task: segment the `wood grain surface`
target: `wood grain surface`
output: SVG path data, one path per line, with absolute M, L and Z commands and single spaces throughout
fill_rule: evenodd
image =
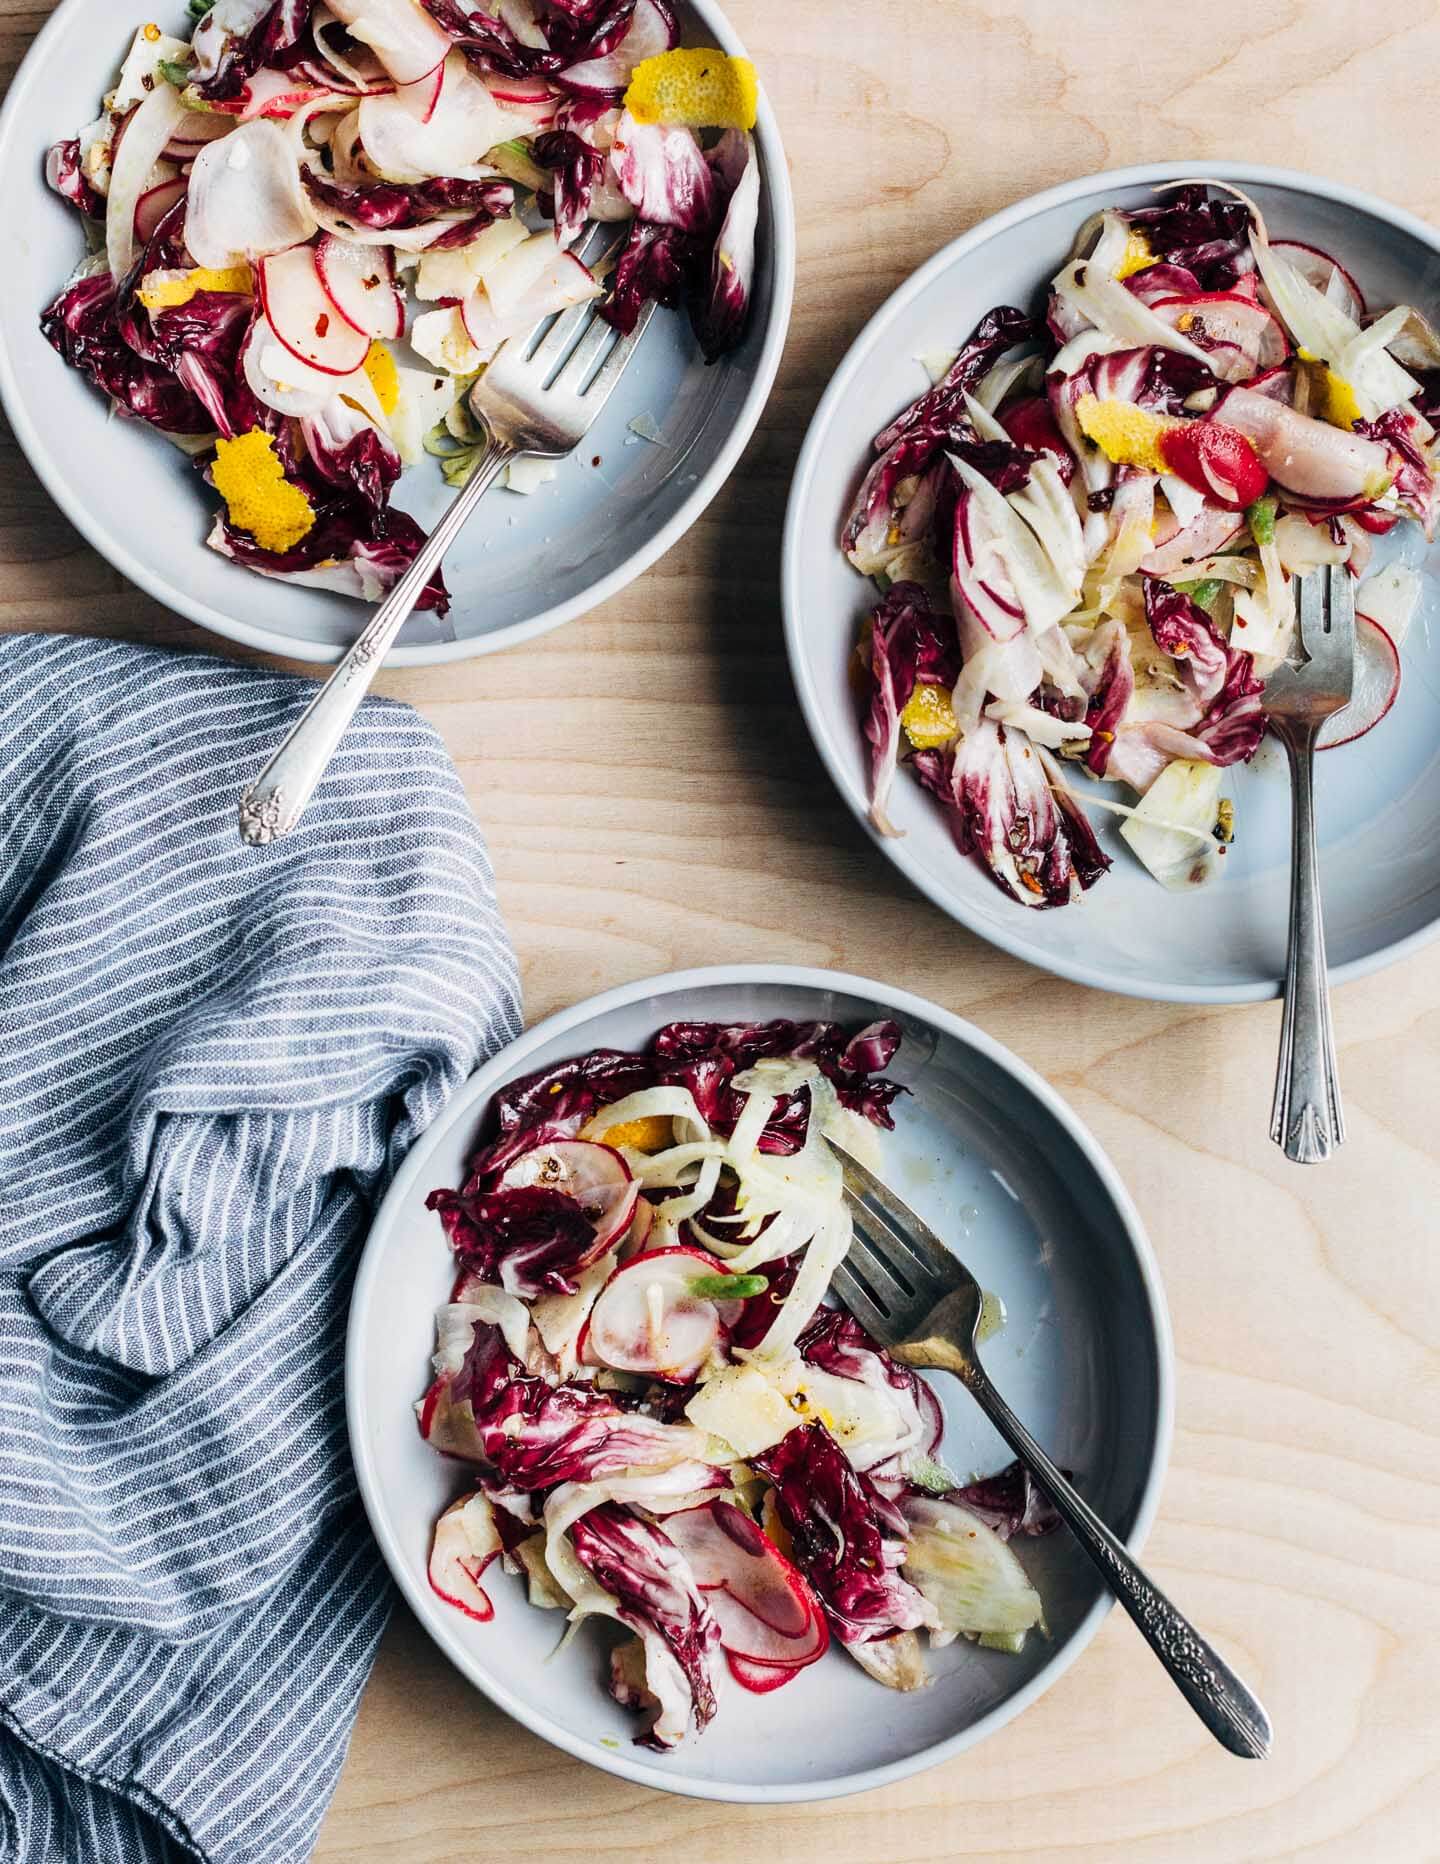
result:
M 683 1858 L 687 1864 L 832 1864 L 1013 1858 L 1215 1864 L 1264 1859 L 1395 1864 L 1440 1857 L 1440 1293 L 1440 948 L 1339 993 L 1335 1009 L 1352 1139 L 1337 1161 L 1312 1172 L 1287 1166 L 1265 1136 L 1277 1009 L 1199 1010 L 1136 1003 L 1052 980 L 980 944 L 906 889 L 838 804 L 799 724 L 782 655 L 776 572 L 785 489 L 806 422 L 837 359 L 881 300 L 942 242 L 1003 204 L 1077 174 L 1143 159 L 1228 157 L 1303 166 L 1440 218 L 1434 123 L 1440 92 L 1440 6 L 1425 0 L 1362 9 L 1351 0 L 1218 0 L 1182 9 L 1103 0 L 731 0 L 730 14 L 763 71 L 787 142 L 797 196 L 801 259 L 794 330 L 773 402 L 733 481 L 694 530 L 636 586 L 583 622 L 505 656 L 383 679 L 444 732 L 492 848 L 534 1018 L 612 984 L 674 967 L 734 959 L 833 965 L 894 980 L 974 1019 L 1056 1082 L 1116 1159 L 1149 1225 L 1168 1284 L 1179 1362 L 1176 1451 L 1148 1554 L 1157 1577 L 1261 1691 L 1279 1733 L 1268 1765 L 1235 1762 L 1210 1744 L 1122 1616 L 1113 1613 L 1084 1660 L 1023 1718 L 955 1763 L 853 1801 L 741 1810 L 668 1798 L 612 1779 L 550 1750 L 468 1690 L 402 1611 L 386 1640 L 317 1856 L 330 1864 Z M 0 472 L 0 625 L 108 634 L 237 653 L 158 608 L 95 557 L 50 505 L 6 432 Z M 0 60 L 7 78 L 49 6 L 0 0 Z

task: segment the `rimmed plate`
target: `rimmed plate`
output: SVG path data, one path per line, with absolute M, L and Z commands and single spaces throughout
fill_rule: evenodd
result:
M 1134 861 L 1112 818 L 1091 813 L 1114 868 L 1080 903 L 1040 912 L 1014 903 L 954 848 L 937 808 L 903 773 L 890 808 L 902 839 L 881 838 L 868 823 L 866 754 L 847 668 L 860 624 L 877 597 L 840 554 L 838 536 L 876 432 L 926 386 L 918 355 L 957 346 L 986 310 L 1001 302 L 1030 306 L 1058 269 L 1083 221 L 1099 208 L 1148 204 L 1158 183 L 1199 174 L 1229 180 L 1256 196 L 1274 236 L 1307 240 L 1340 258 L 1378 307 L 1409 300 L 1440 321 L 1440 236 L 1416 217 L 1354 189 L 1288 170 L 1202 162 L 1147 165 L 1079 179 L 1020 202 L 979 225 L 936 254 L 891 297 L 857 339 L 822 397 L 800 456 L 788 508 L 782 561 L 787 648 L 807 723 L 840 794 L 898 868 L 941 909 L 1000 948 L 1068 979 L 1128 995 L 1186 1002 L 1256 1002 L 1278 994 L 1284 970 L 1288 905 L 1289 797 L 1283 752 L 1269 739 L 1250 766 L 1233 771 L 1228 791 L 1237 803 L 1237 838 L 1216 884 L 1199 892 L 1169 895 Z M 1339 983 L 1404 957 L 1440 930 L 1440 605 L 1434 573 L 1404 648 L 1401 693 L 1390 714 L 1367 736 L 1318 758 L 1317 797 L 1325 916 L 1333 979 Z M 1412 533 L 1403 545 L 1433 573 L 1436 559 Z
M 423 1199 L 433 1186 L 457 1183 L 490 1099 L 504 1081 L 596 1046 L 638 1047 L 668 1020 L 836 1019 L 853 1024 L 894 1016 L 906 1036 L 892 1073 L 909 1086 L 886 1144 L 886 1175 L 1006 1303 L 1008 1324 L 985 1348 L 985 1362 L 1022 1417 L 1131 1545 L 1142 1542 L 1156 1509 L 1172 1429 L 1172 1347 L 1158 1272 L 1138 1216 L 1111 1163 L 1069 1109 L 1042 1080 L 981 1031 L 920 998 L 864 979 L 818 970 L 723 966 L 630 984 L 546 1020 L 479 1071 L 405 1162 L 374 1223 L 354 1291 L 347 1351 L 347 1408 L 359 1486 L 381 1549 L 408 1602 L 448 1660 L 501 1708 L 564 1751 L 633 1781 L 692 1796 L 757 1803 L 815 1799 L 876 1787 L 952 1756 L 1001 1726 L 1044 1692 L 1084 1649 L 1111 1603 L 1086 1560 L 1063 1532 L 1024 1545 L 1023 1558 L 1045 1600 L 1051 1635 L 1016 1658 L 962 1644 L 932 1655 L 933 1687 L 913 1695 L 891 1695 L 837 1650 L 772 1696 L 729 1689 L 704 1736 L 663 1757 L 633 1745 L 635 1722 L 603 1692 L 603 1633 L 591 1624 L 555 1659 L 559 1616 L 529 1607 L 518 1582 L 495 1575 L 493 1622 L 474 1623 L 441 1602 L 425 1579 L 431 1524 L 459 1486 L 455 1471 L 419 1440 L 412 1408 L 426 1382 L 435 1308 L 447 1299 L 454 1265 Z M 934 1379 L 946 1412 L 945 1459 L 959 1473 L 1000 1468 L 1010 1456 L 955 1381 Z
M 70 521 L 115 568 L 158 600 L 211 630 L 256 648 L 312 661 L 333 661 L 357 633 L 369 611 L 343 597 L 268 581 L 225 561 L 204 546 L 211 508 L 186 459 L 157 435 L 111 417 L 104 398 L 64 365 L 40 334 L 38 319 L 84 254 L 77 216 L 44 183 L 46 147 L 93 119 L 137 25 L 151 15 L 107 0 L 62 0 L 27 54 L 0 113 L 0 171 L 6 175 L 7 277 L 0 303 L 0 398 L 32 466 Z M 791 312 L 795 252 L 793 206 L 779 130 L 763 93 L 756 133 L 762 180 L 754 311 L 744 344 L 707 369 L 682 311 L 656 317 L 618 392 L 575 458 L 562 465 L 558 479 L 528 497 L 499 490 L 487 497 L 446 561 L 446 577 L 455 601 L 449 618 L 413 617 L 390 658 L 393 664 L 432 664 L 499 650 L 553 629 L 615 595 L 681 538 L 725 483 L 760 418 L 778 367 Z M 430 528 L 451 497 L 435 463 L 426 461 L 408 472 L 394 501 Z M 680 9 L 686 42 L 745 49 L 715 0 L 686 0 Z M 157 21 L 183 33 L 184 0 L 166 0 Z M 640 438 L 628 423 L 645 415 L 664 438 L 660 445 Z

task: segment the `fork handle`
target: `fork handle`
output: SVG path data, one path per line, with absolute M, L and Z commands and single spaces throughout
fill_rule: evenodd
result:
M 1291 1161 L 1304 1164 L 1325 1161 L 1346 1137 L 1334 1042 L 1319 884 L 1313 796 L 1313 773 L 1316 727 L 1287 725 L 1280 732 L 1288 754 L 1292 794 L 1292 845 L 1290 911 L 1283 1017 L 1270 1135 Z
M 288 835 L 299 821 L 383 661 L 460 530 L 504 466 L 516 455 L 516 448 L 491 437 L 472 474 L 408 567 L 240 803 L 240 834 L 245 842 L 259 847 Z
M 1029 1469 L 1037 1485 L 1055 1507 L 1205 1726 L 1228 1751 L 1245 1758 L 1264 1758 L 1269 1752 L 1273 1730 L 1260 1702 L 1168 1599 L 1150 1582 L 1122 1544 L 1044 1452 L 973 1359 L 952 1366 L 1001 1435 Z

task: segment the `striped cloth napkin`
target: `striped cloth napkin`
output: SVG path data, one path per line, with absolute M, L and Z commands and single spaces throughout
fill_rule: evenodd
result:
M 389 1589 L 356 1498 L 345 1434 L 342 1355 L 350 1283 L 370 1211 L 405 1151 L 479 1061 L 519 1031 L 518 984 L 488 861 L 457 776 L 436 734 L 408 708 L 372 700 L 362 712 L 298 834 L 264 851 L 241 847 L 235 802 L 314 688 L 289 676 L 109 642 L 15 636 L 0 642 L 0 1698 L 0 1858 L 20 1864 L 293 1863 L 311 1852 L 389 1606 Z

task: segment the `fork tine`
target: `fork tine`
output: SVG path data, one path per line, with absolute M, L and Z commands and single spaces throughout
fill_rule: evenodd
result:
M 897 1252 L 887 1246 L 887 1238 L 879 1237 L 858 1220 L 854 1225 L 848 1260 L 852 1269 L 869 1288 L 876 1304 L 894 1316 L 907 1307 L 915 1304 L 918 1290 L 910 1281 L 920 1282 L 922 1278 L 912 1273 L 906 1276 L 904 1257 L 897 1259 Z
M 845 1307 L 866 1330 L 883 1343 L 896 1337 L 896 1328 L 889 1315 L 879 1308 L 870 1292 L 847 1263 L 842 1263 L 834 1272 L 831 1285 Z
M 1300 642 L 1307 656 L 1312 659 L 1324 648 L 1325 593 L 1321 576 L 1314 574 L 1300 574 L 1294 580 L 1294 597 L 1297 626 Z
M 656 308 L 653 300 L 641 312 L 634 329 L 629 335 L 622 337 L 612 350 L 586 391 L 584 398 L 588 406 L 592 405 L 597 414 L 618 383 L 631 355 L 641 339 Z
M 583 326 L 594 317 L 598 300 L 590 299 L 561 312 L 527 359 L 528 365 L 544 380 L 548 378 L 552 370 L 562 363 L 572 341 Z
M 1348 656 L 1353 653 L 1356 625 L 1356 609 L 1354 580 L 1347 565 L 1328 565 L 1327 631 L 1331 647 L 1338 653 Z
M 833 1140 L 829 1142 L 842 1161 L 847 1197 L 901 1254 L 901 1261 L 913 1261 L 917 1270 L 948 1286 L 952 1285 L 957 1272 L 968 1273 L 927 1223 L 881 1180 Z
M 614 328 L 597 315 L 589 328 L 549 387 L 554 390 L 580 395 L 583 391 L 583 383 L 607 346 L 615 337 Z

